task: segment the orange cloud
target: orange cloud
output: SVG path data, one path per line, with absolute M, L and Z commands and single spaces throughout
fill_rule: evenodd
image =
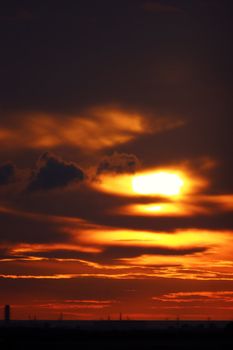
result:
M 210 320 L 211 318 L 218 319 L 226 319 L 230 317 L 233 307 L 233 292 L 224 290 L 218 291 L 209 290 L 188 292 L 178 292 L 166 293 L 158 296 L 152 297 L 153 303 L 152 309 L 164 310 L 164 312 L 170 313 L 175 312 L 179 314 L 183 319 L 203 319 L 203 317 Z
M 169 129 L 181 126 L 183 122 L 178 119 L 164 118 L 159 117 L 149 125 L 146 116 L 139 113 L 132 112 L 119 108 L 106 106 L 93 108 L 84 111 L 82 115 L 71 115 L 61 116 L 52 114 L 34 113 L 27 113 L 15 119 L 14 127 L 4 127 L 0 128 L 0 142 L 4 147 L 37 148 L 54 148 L 62 145 L 80 148 L 85 151 L 96 151 L 124 143 L 129 141 L 143 134 L 150 133 L 157 133 Z
M 164 203 L 156 202 L 158 203 L 140 204 L 134 204 L 122 207 L 115 211 L 123 215 L 152 216 L 188 216 L 193 215 L 204 214 L 202 213 L 209 214 L 209 210 L 197 205 L 186 203 Z
M 196 291 L 194 292 L 181 292 L 171 293 L 165 294 L 160 297 L 155 297 L 151 298 L 154 300 L 165 301 L 183 302 L 185 303 L 193 301 L 196 302 L 204 302 L 213 301 L 228 302 L 233 303 L 233 292 L 229 291 Z
M 80 219 L 53 216 L 20 211 L 11 208 L 1 207 L 1 212 L 32 219 L 36 221 L 54 222 L 58 224 L 57 230 L 67 234 L 68 240 L 64 242 L 50 243 L 12 243 L 7 246 L 1 245 L 1 249 L 7 249 L 7 253 L 1 261 L 2 277 L 7 278 L 30 278 L 30 276 L 47 276 L 53 278 L 68 278 L 89 277 L 93 276 L 114 279 L 128 279 L 151 278 L 155 277 L 197 280 L 233 280 L 233 272 L 232 250 L 233 238 L 232 231 L 193 229 L 178 229 L 171 233 L 142 230 L 116 229 L 106 226 L 96 225 Z M 217 195 L 214 199 L 217 203 L 223 201 L 230 202 L 230 197 L 226 196 L 219 199 Z M 25 266 L 19 264 L 27 260 L 27 275 Z M 209 196 L 200 196 L 204 202 Z
M 130 244 L 133 246 L 163 246 L 171 248 L 177 248 L 191 246 L 210 246 L 224 244 L 232 239 L 231 232 L 221 232 L 217 233 L 212 231 L 192 229 L 188 230 L 178 230 L 174 233 L 170 233 L 147 231 L 115 229 L 107 228 L 108 227 L 91 230 L 79 230 L 78 237 L 79 241 L 85 244 L 91 241 L 94 244 L 102 246 L 111 245 L 118 245 L 127 246 Z M 223 241 L 223 235 L 225 240 Z
M 75 277 L 75 275 L 65 274 L 61 274 L 43 275 L 22 275 L 4 274 L 0 274 L 0 278 L 11 279 L 69 279 Z
M 145 203 L 131 204 L 114 209 L 114 212 L 123 215 L 150 216 L 165 216 L 169 217 L 176 216 L 189 216 L 208 215 L 212 215 L 216 214 L 220 212 L 229 212 L 233 211 L 233 195 L 229 194 L 230 195 L 190 195 L 184 197 L 184 199 L 180 198 L 174 199 L 167 202 L 162 202 L 157 199 L 157 202 Z
M 214 195 L 204 196 L 202 197 L 203 201 L 207 202 L 208 203 L 212 203 L 216 205 L 218 210 L 228 211 L 232 211 L 233 209 L 233 195 L 231 194 L 225 194 L 223 195 Z
M 11 250 L 11 254 L 14 255 L 29 253 L 33 253 L 40 252 L 45 252 L 59 250 L 65 250 L 69 251 L 69 250 L 81 252 L 92 253 L 96 253 L 101 252 L 101 249 L 96 247 L 77 245 L 79 244 L 70 244 L 72 243 L 62 244 L 53 243 L 51 244 L 17 244 L 17 246 L 12 249 Z

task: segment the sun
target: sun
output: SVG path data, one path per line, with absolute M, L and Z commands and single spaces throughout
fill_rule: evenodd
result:
M 147 173 L 140 175 L 136 175 L 132 180 L 132 188 L 135 193 L 143 195 L 150 195 L 171 196 L 175 196 L 180 195 L 184 186 L 184 180 L 180 174 L 178 173 L 166 171 L 159 171 L 157 172 Z
M 201 187 L 206 186 L 206 182 L 202 179 L 193 174 L 186 169 L 182 168 L 178 169 L 168 168 L 159 168 L 155 169 L 149 169 L 140 173 L 130 174 L 104 174 L 99 177 L 98 181 L 92 183 L 92 187 L 95 187 L 97 190 L 113 194 L 118 196 L 151 197 L 166 197 L 177 202 L 177 201 L 191 193 L 199 191 Z M 156 207 L 156 211 L 160 209 Z

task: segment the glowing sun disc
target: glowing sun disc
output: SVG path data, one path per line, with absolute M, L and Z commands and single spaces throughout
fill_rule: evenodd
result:
M 139 194 L 146 195 L 154 195 L 171 196 L 175 196 L 180 194 L 183 186 L 184 186 L 184 181 L 181 176 L 177 173 L 168 172 L 164 171 L 158 171 L 160 172 L 151 173 L 135 176 L 132 180 L 132 187 L 134 192 Z

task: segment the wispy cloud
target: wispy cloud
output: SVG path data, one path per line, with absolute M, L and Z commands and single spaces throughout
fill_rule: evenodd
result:
M 160 297 L 153 297 L 153 300 L 156 300 L 166 302 L 180 302 L 184 303 L 197 302 L 220 301 L 228 302 L 233 303 L 233 292 L 231 291 L 196 291 L 194 292 L 182 292 L 170 293 L 163 295 Z
M 96 151 L 123 144 L 132 140 L 144 134 L 158 133 L 181 126 L 184 123 L 178 118 L 159 117 L 155 118 L 153 122 L 148 122 L 148 118 L 143 114 L 126 110 L 118 107 L 106 106 L 87 109 L 82 114 L 74 115 L 75 114 L 65 116 L 34 112 L 22 114 L 20 116 L 14 115 L 10 116 L 12 121 L 11 125 L 3 125 L 0 128 L 0 143 L 8 148 L 26 148 L 45 149 L 43 148 L 53 149 L 60 146 L 76 147 L 84 151 Z

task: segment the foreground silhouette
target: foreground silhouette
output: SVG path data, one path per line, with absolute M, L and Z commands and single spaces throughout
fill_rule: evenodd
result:
M 2 322 L 0 325 L 0 349 L 40 348 L 47 347 L 59 349 L 67 348 L 82 349 L 130 349 L 159 349 L 187 350 L 200 349 L 233 349 L 233 323 L 229 322 L 218 328 L 214 322 L 197 323 L 183 322 L 178 324 L 175 322 L 167 322 L 167 328 L 163 328 L 146 329 L 147 325 L 150 328 L 150 322 L 132 321 L 81 321 L 77 322 L 61 321 L 60 323 L 51 321 L 16 321 L 9 324 Z M 166 325 L 166 321 L 162 324 Z

